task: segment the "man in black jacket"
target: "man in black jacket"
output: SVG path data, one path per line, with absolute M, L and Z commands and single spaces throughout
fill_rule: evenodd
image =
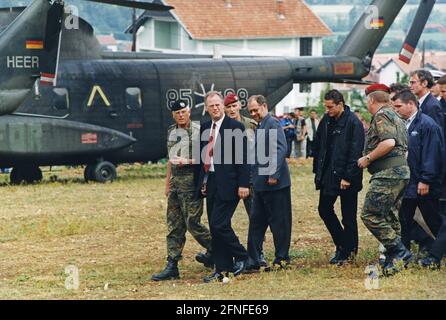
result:
M 313 149 L 314 160 L 313 167 L 315 178 L 316 189 L 320 190 L 319 213 L 332 237 L 336 247 L 336 253 L 330 261 L 331 264 L 341 264 L 347 261 L 351 256 L 356 254 L 358 246 L 357 205 L 358 192 L 362 189 L 362 171 L 357 165 L 357 160 L 361 158 L 365 139 L 363 126 L 361 122 L 345 103 L 342 94 L 336 90 L 331 90 L 325 94 L 324 101 L 327 112 L 322 119 L 317 131 Z M 339 195 L 341 199 L 342 225 L 334 212 L 334 204 Z
M 245 128 L 243 124 L 226 116 L 224 112 L 224 97 L 218 92 L 213 91 L 208 93 L 205 98 L 206 109 L 212 120 L 202 124 L 200 131 L 201 141 L 200 145 L 201 155 L 200 161 L 201 167 L 197 193 L 206 198 L 208 218 L 212 240 L 212 252 L 215 264 L 215 272 L 204 278 L 204 282 L 222 281 L 226 273 L 231 272 L 236 276 L 243 272 L 246 267 L 248 256 L 246 249 L 242 246 L 231 225 L 231 220 L 240 199 L 246 199 L 249 195 L 249 177 L 250 169 L 247 163 L 246 144 Z M 242 140 L 237 140 L 238 136 Z

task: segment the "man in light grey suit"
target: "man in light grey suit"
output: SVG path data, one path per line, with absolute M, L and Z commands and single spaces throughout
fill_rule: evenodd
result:
M 278 121 L 269 114 L 266 98 L 260 95 L 249 97 L 248 108 L 251 117 L 260 124 L 256 130 L 255 151 L 255 163 L 252 167 L 253 185 L 254 193 L 252 214 L 250 219 L 249 233 L 253 240 L 248 244 L 249 264 L 249 269 L 256 270 L 260 269 L 259 260 L 260 250 L 266 230 L 269 226 L 272 233 L 275 247 L 275 259 L 272 267 L 283 268 L 289 263 L 289 251 L 291 239 L 291 196 L 290 192 L 291 180 L 286 160 L 287 150 L 287 144 L 285 134 Z

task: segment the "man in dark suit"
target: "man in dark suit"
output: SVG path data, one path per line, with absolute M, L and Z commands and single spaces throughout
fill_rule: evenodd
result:
M 283 268 L 290 262 L 289 251 L 291 239 L 291 228 L 292 216 L 290 188 L 291 184 L 290 176 L 286 160 L 287 152 L 287 141 L 283 130 L 278 120 L 274 119 L 268 112 L 268 106 L 265 97 L 259 95 L 250 97 L 248 104 L 248 109 L 252 118 L 259 123 L 256 133 L 255 148 L 255 163 L 252 167 L 253 185 L 254 192 L 253 203 L 253 210 L 250 218 L 249 235 L 252 240 L 248 245 L 250 260 L 249 269 L 260 270 L 260 260 L 261 246 L 268 225 L 272 233 L 275 247 L 275 258 L 273 262 L 273 268 Z
M 207 211 L 212 241 L 212 253 L 215 264 L 215 272 L 204 278 L 204 282 L 222 281 L 228 272 L 233 272 L 235 277 L 245 270 L 248 256 L 247 251 L 240 242 L 231 225 L 231 220 L 240 199 L 246 199 L 249 195 L 249 167 L 246 160 L 246 136 L 242 133 L 246 130 L 243 124 L 226 116 L 224 110 L 224 97 L 218 92 L 213 91 L 208 93 L 205 98 L 206 109 L 212 120 L 202 124 L 200 131 L 201 168 L 197 193 L 201 196 L 206 197 Z
M 443 108 L 446 109 L 446 75 L 444 76 L 442 76 L 437 82 L 440 86 L 441 97 L 440 101 L 442 105 Z
M 423 113 L 429 116 L 443 129 L 444 125 L 442 108 L 440 102 L 431 94 L 430 89 L 434 84 L 434 79 L 432 75 L 429 71 L 425 70 L 417 70 L 413 72 L 412 71 L 409 83 L 412 93 L 416 95 L 419 101 L 420 109 Z
M 440 244 L 444 244 L 446 235 L 439 233 L 443 220 L 439 212 L 439 200 L 442 190 L 443 162 L 444 154 L 443 131 L 431 118 L 420 112 L 417 107 L 417 98 L 409 91 L 402 91 L 394 97 L 393 107 L 402 118 L 406 120 L 406 125 L 408 129 L 408 155 L 407 159 L 410 170 L 410 180 L 405 192 L 404 197 L 400 211 L 400 218 L 402 230 L 402 241 L 409 250 L 410 246 L 410 238 L 416 207 L 419 208 L 428 227 L 437 238 L 443 238 L 436 244 L 437 250 L 433 246 L 429 252 L 432 258 L 428 265 L 432 264 L 439 267 L 444 250 Z
M 440 87 L 440 103 L 442 110 L 445 122 L 446 122 L 446 75 L 438 79 L 437 83 Z M 445 127 L 446 129 L 446 124 Z M 445 137 L 446 139 L 446 136 Z
M 444 137 L 444 117 L 440 102 L 431 94 L 430 90 L 434 84 L 434 79 L 432 75 L 429 71 L 420 69 L 411 73 L 409 82 L 411 91 L 418 99 L 420 112 L 430 117 L 440 126 Z M 420 246 L 422 253 L 428 250 L 428 249 L 432 243 L 432 239 L 430 237 L 422 228 L 415 224 L 415 228 L 412 232 L 412 239 L 416 241 Z

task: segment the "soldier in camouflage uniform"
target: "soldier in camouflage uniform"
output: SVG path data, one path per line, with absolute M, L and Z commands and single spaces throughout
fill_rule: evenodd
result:
M 241 109 L 241 105 L 240 100 L 237 95 L 233 93 L 229 93 L 224 99 L 225 113 L 227 116 L 242 123 L 245 127 L 248 139 L 252 142 L 252 146 L 254 146 L 254 141 L 255 131 L 258 125 L 256 121 L 250 118 L 244 116 L 240 114 Z M 253 195 L 254 193 L 252 185 L 252 176 L 250 176 L 250 194 L 247 198 L 243 200 L 246 211 L 249 218 L 251 215 L 252 206 L 253 200 Z M 260 249 L 261 253 L 259 259 L 260 266 L 266 268 L 268 266 L 263 253 L 263 248 Z M 252 240 L 248 239 L 248 243 Z
M 157 281 L 175 279 L 179 279 L 178 262 L 182 258 L 182 253 L 186 240 L 186 231 L 188 230 L 201 246 L 207 249 L 207 254 L 200 253 L 195 258 L 209 268 L 213 266 L 212 258 L 210 254 L 211 250 L 211 238 L 209 230 L 200 222 L 203 211 L 203 203 L 202 199 L 195 199 L 196 182 L 195 177 L 196 165 L 199 161 L 194 160 L 193 150 L 192 146 L 194 141 L 199 141 L 200 125 L 190 121 L 190 109 L 186 101 L 177 101 L 171 108 L 174 119 L 176 123 L 169 128 L 168 135 L 168 146 L 169 161 L 167 165 L 166 188 L 166 196 L 168 197 L 167 218 L 168 233 L 167 236 L 167 251 L 168 255 L 166 268 L 160 273 L 152 276 L 152 280 Z
M 364 156 L 357 161 L 360 168 L 368 168 L 371 175 L 370 184 L 365 200 L 361 218 L 368 229 L 386 248 L 386 261 L 383 268 L 384 275 L 391 275 L 398 271 L 398 266 L 401 262 L 405 266 L 413 259 L 411 254 L 401 241 L 401 227 L 398 215 L 405 189 L 410 177 L 410 173 L 406 158 L 407 148 L 407 133 L 405 124 L 392 108 L 389 99 L 390 88 L 381 84 L 375 84 L 366 89 L 368 109 L 373 116 L 367 136 L 367 141 Z

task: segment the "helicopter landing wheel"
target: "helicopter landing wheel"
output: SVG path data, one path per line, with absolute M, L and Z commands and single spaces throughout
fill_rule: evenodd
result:
M 101 183 L 111 182 L 116 179 L 117 175 L 116 167 L 113 163 L 106 161 L 101 161 L 93 165 L 88 169 L 88 165 L 85 171 L 85 175 L 89 175 L 90 179 L 89 180 L 95 181 Z
M 84 178 L 86 182 L 93 181 L 94 181 L 93 172 L 94 166 L 96 165 L 92 164 L 89 164 L 85 167 L 84 172 Z
M 17 184 L 25 183 L 29 184 L 41 181 L 43 177 L 41 169 L 37 166 L 33 165 L 27 165 L 25 166 L 18 166 L 13 168 L 10 175 L 10 183 L 14 185 L 19 185 Z

